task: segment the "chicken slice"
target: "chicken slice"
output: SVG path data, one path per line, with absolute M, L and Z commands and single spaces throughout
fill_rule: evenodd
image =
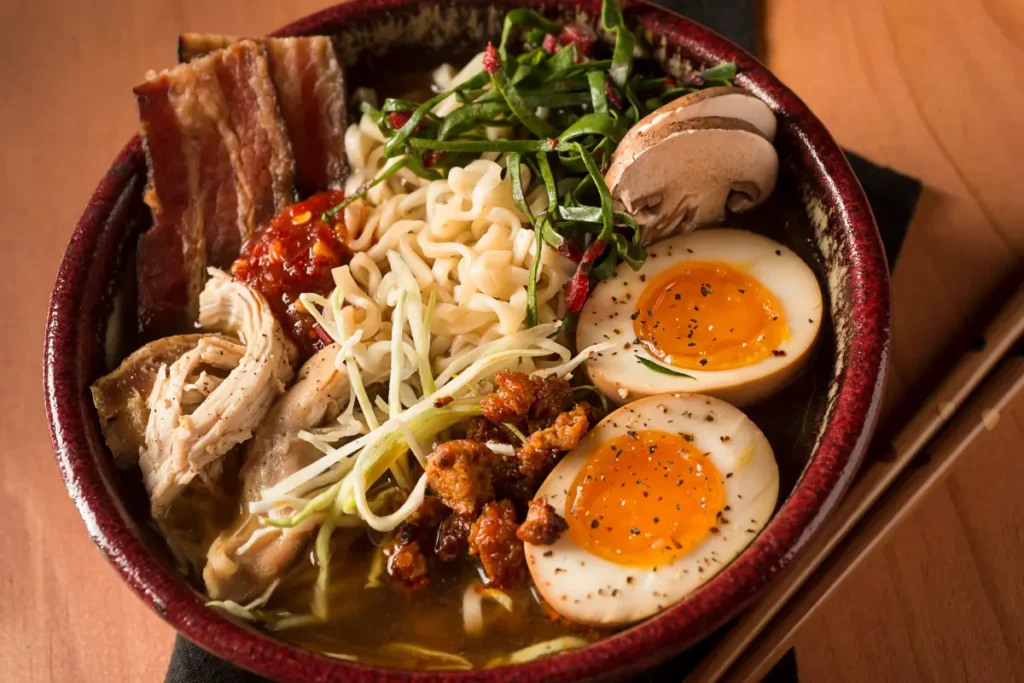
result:
M 348 399 L 350 386 L 348 374 L 334 367 L 339 345 L 333 344 L 317 352 L 301 369 L 297 381 L 273 406 L 247 446 L 245 459 L 241 472 L 243 506 L 260 499 L 262 490 L 274 485 L 321 456 L 317 449 L 299 437 L 300 431 L 313 429 L 336 417 Z M 221 534 L 211 545 L 203 576 L 209 595 L 215 599 L 228 599 L 243 602 L 262 593 L 272 581 L 282 576 L 295 561 L 319 520 L 314 518 L 304 525 L 287 530 L 261 525 L 259 519 L 245 509 L 241 517 L 231 529 Z
M 145 432 L 150 413 L 148 400 L 160 367 L 172 363 L 185 353 L 195 348 L 204 335 L 192 334 L 172 336 L 156 340 L 137 350 L 129 356 L 112 372 L 96 381 L 91 388 L 92 398 L 100 419 L 100 426 L 105 440 L 119 467 L 127 467 L 138 463 L 140 450 L 145 442 Z
M 150 413 L 140 463 L 155 519 L 166 516 L 170 504 L 198 474 L 213 485 L 221 468 L 219 460 L 235 446 L 249 439 L 292 376 L 296 350 L 288 340 L 263 296 L 245 284 L 216 269 L 210 269 L 211 278 L 200 296 L 199 323 L 207 330 L 237 335 L 242 344 L 220 336 L 206 336 L 169 366 L 162 366 L 158 372 L 149 401 Z M 213 390 L 191 413 L 187 412 L 206 368 L 230 372 L 222 380 L 202 382 Z

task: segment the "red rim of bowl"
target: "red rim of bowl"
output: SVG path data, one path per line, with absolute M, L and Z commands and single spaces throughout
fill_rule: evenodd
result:
M 703 62 L 735 61 L 741 73 L 737 83 L 764 99 L 790 126 L 799 160 L 825 189 L 823 200 L 834 213 L 849 265 L 849 290 L 853 327 L 835 405 L 817 449 L 792 493 L 756 540 L 734 562 L 687 599 L 654 618 L 582 649 L 512 667 L 469 671 L 427 672 L 376 667 L 331 659 L 280 641 L 204 606 L 204 600 L 179 574 L 148 550 L 120 500 L 111 494 L 111 472 L 88 392 L 90 366 L 100 344 L 93 320 L 110 288 L 113 262 L 124 231 L 115 219 L 140 192 L 144 166 L 138 136 L 123 149 L 96 190 L 74 232 L 59 269 L 48 314 L 44 354 L 45 405 L 53 446 L 64 481 L 95 543 L 140 597 L 185 637 L 237 665 L 283 680 L 508 680 L 558 680 L 626 674 L 665 659 L 707 635 L 741 610 L 803 545 L 844 492 L 862 460 L 877 417 L 890 349 L 890 297 L 887 267 L 869 205 L 841 150 L 821 123 L 800 100 L 749 54 L 702 26 L 644 1 L 627 5 L 634 19 L 648 30 L 671 36 L 674 44 Z M 395 8 L 418 4 L 422 0 L 356 0 L 308 16 L 279 30 L 276 35 L 309 34 Z M 463 0 L 470 5 L 571 7 L 561 0 Z M 598 0 L 585 0 L 577 5 L 591 12 L 599 8 Z

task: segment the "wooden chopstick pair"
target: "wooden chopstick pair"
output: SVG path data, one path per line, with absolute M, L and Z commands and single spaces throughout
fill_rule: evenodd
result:
M 982 348 L 967 352 L 923 406 L 891 442 L 891 458 L 867 459 L 846 497 L 801 552 L 771 585 L 757 603 L 740 617 L 687 677 L 684 683 L 757 682 L 785 652 L 797 627 L 830 595 L 832 590 L 883 538 L 936 481 L 940 479 L 970 443 L 992 423 L 999 410 L 1024 388 L 1024 360 L 1009 358 L 977 397 L 970 397 L 983 384 L 1010 349 L 1024 334 L 1024 283 L 985 329 Z M 930 451 L 930 462 L 896 482 L 941 430 L 941 436 Z M 944 429 L 956 415 L 955 424 Z

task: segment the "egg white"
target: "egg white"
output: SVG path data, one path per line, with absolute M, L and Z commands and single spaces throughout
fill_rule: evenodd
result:
M 596 447 L 631 430 L 647 429 L 694 435 L 693 445 L 707 456 L 721 474 L 726 506 L 730 507 L 720 521 L 718 534 L 710 534 L 688 553 L 664 565 L 653 567 L 622 566 L 597 556 L 580 546 L 567 530 L 550 546 L 525 545 L 527 564 L 540 595 L 556 612 L 575 622 L 600 626 L 623 625 L 647 618 L 677 602 L 717 574 L 755 538 L 774 512 L 779 486 L 778 469 L 770 444 L 757 426 L 738 409 L 718 399 L 692 394 L 650 396 L 620 408 L 601 421 L 554 469 L 535 495 L 548 501 L 559 514 L 564 514 L 570 486 Z M 640 495 L 639 486 L 627 489 L 631 495 Z
M 616 347 L 596 354 L 586 365 L 590 380 L 614 402 L 623 403 L 656 394 L 682 391 L 712 395 L 739 406 L 749 405 L 770 395 L 788 383 L 805 364 L 816 341 L 824 313 L 821 289 L 811 268 L 791 250 L 769 238 L 743 230 L 716 228 L 700 230 L 665 239 L 649 247 L 647 261 L 638 273 L 624 263 L 620 264 L 614 276 L 598 284 L 592 292 L 582 310 L 577 324 L 576 341 L 579 349 L 601 342 L 612 342 Z M 712 371 L 666 367 L 690 375 L 693 379 L 656 372 L 637 361 L 637 355 L 664 366 L 642 346 L 634 344 L 635 335 L 631 316 L 644 289 L 660 274 L 685 261 L 724 262 L 751 275 L 774 295 L 785 316 L 788 333 L 777 349 L 785 355 L 772 355 L 757 362 L 738 368 Z

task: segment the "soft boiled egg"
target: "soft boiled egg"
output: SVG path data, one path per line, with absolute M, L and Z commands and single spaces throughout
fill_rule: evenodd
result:
M 718 399 L 692 394 L 652 396 L 623 406 L 601 421 L 555 468 L 537 492 L 568 522 L 568 529 L 551 546 L 526 546 L 527 563 L 538 592 L 553 609 L 572 621 L 593 625 L 624 625 L 649 617 L 685 597 L 721 570 L 751 542 L 773 514 L 779 487 L 778 470 L 770 444 L 757 426 L 738 409 Z
M 578 349 L 602 342 L 612 342 L 616 347 L 598 353 L 586 366 L 591 382 L 611 398 L 621 403 L 656 394 L 681 391 L 708 394 L 741 406 L 763 399 L 789 382 L 808 360 L 824 316 L 821 290 L 812 270 L 792 250 L 764 236 L 736 229 L 705 229 L 663 240 L 648 248 L 648 258 L 639 272 L 621 263 L 614 276 L 596 285 L 580 314 L 576 334 Z

